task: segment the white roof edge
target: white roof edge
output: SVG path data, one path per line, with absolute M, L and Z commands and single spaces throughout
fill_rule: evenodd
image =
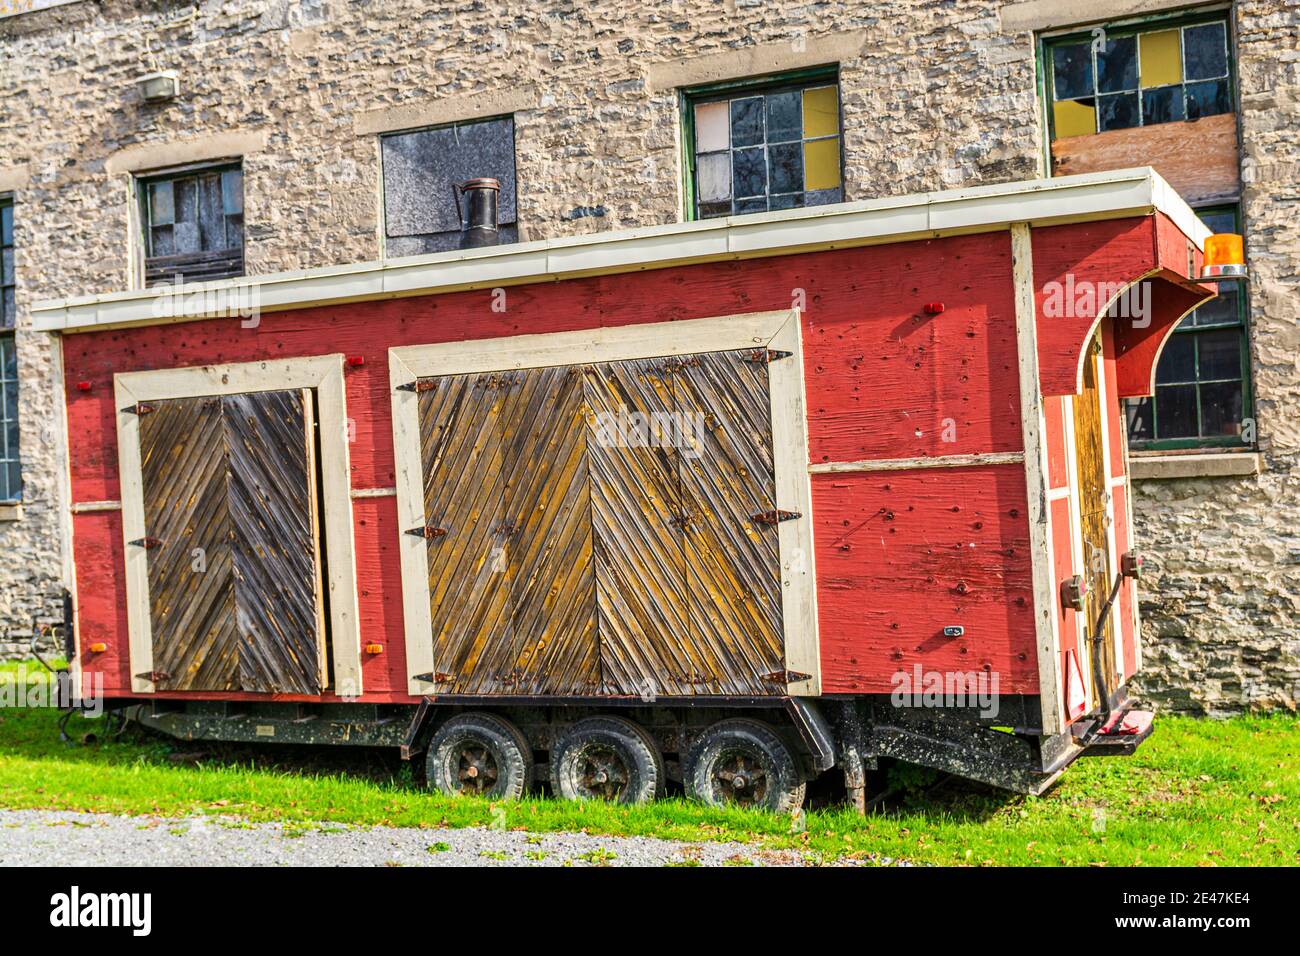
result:
M 770 256 L 786 251 L 812 251 L 1001 229 L 1015 222 L 1043 225 L 1163 212 L 1200 247 L 1209 232 L 1184 200 L 1150 167 L 908 195 L 802 209 L 646 227 L 469 250 L 187 284 L 181 297 L 164 287 L 37 302 L 31 307 L 32 327 L 38 331 L 60 332 L 167 323 L 234 314 L 255 295 L 260 311 L 275 311 L 338 302 L 371 300 L 641 270 L 702 262 Z

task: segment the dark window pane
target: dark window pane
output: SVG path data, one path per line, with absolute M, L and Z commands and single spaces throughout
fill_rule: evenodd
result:
M 1093 71 L 1090 42 L 1056 46 L 1052 50 L 1053 58 L 1053 93 L 1055 99 L 1060 100 L 1090 97 L 1094 94 Z
M 1178 85 L 1143 91 L 1143 124 L 1147 125 L 1184 120 L 1185 116 L 1183 88 Z
M 1152 401 L 1149 397 L 1136 400 L 1131 400 L 1126 403 L 1126 414 L 1130 441 L 1150 441 L 1154 436 L 1152 413 Z
M 226 218 L 224 213 L 221 186 L 221 178 L 218 174 L 200 177 L 198 185 L 200 240 L 202 251 L 221 250 L 229 247 L 225 233 Z
M 702 203 L 699 204 L 699 216 L 702 218 L 713 218 L 730 215 L 731 213 L 731 201 L 722 201 L 724 202 Z
M 1234 212 L 1230 210 L 1215 211 L 1198 213 L 1198 217 L 1213 233 L 1231 233 L 1236 232 L 1236 216 Z
M 788 193 L 800 191 L 803 187 L 803 148 L 800 142 L 768 146 L 770 175 L 771 179 L 770 189 L 771 193 Z
M 1186 109 L 1187 119 L 1192 120 L 1208 116 L 1230 112 L 1227 79 L 1190 84 L 1186 85 Z
M 1156 438 L 1161 439 L 1197 437 L 1196 385 L 1157 386 L 1156 397 L 1158 420 Z
M 175 221 L 173 190 L 173 185 L 171 181 L 152 183 L 149 187 L 150 204 L 149 209 L 151 226 L 169 225 Z
M 0 292 L 0 326 L 7 328 L 13 328 L 16 322 L 15 290 L 11 287 Z
M 808 206 L 816 206 L 835 203 L 842 201 L 842 187 L 837 187 L 832 189 L 811 190 L 805 193 L 804 204 Z
M 0 284 L 5 285 L 9 285 L 14 283 L 15 272 L 14 259 L 14 249 L 11 247 L 0 250 Z
M 1138 85 L 1137 40 L 1135 36 L 1128 36 L 1106 41 L 1097 53 L 1098 93 L 1110 93 L 1136 89 Z
M 800 193 L 780 195 L 772 196 L 770 200 L 770 207 L 772 210 L 796 208 L 804 206 L 804 195 Z
M 8 245 L 13 243 L 13 210 L 11 205 L 0 206 L 0 244 Z
M 7 497 L 11 500 L 17 500 L 21 494 L 21 486 L 20 467 L 18 461 L 8 463 L 8 480 Z
M 1099 131 L 1128 128 L 1140 125 L 1137 93 L 1121 93 L 1098 97 L 1099 111 Z
M 752 145 L 764 142 L 764 97 L 752 97 L 731 101 L 732 147 Z
M 1218 379 L 1233 379 L 1241 377 L 1240 331 L 1236 329 L 1226 329 L 1199 333 L 1196 337 L 1198 345 L 1198 379 L 1202 381 Z
M 1240 316 L 1238 300 L 1239 290 L 1236 283 L 1218 283 L 1218 296 L 1198 308 L 1185 320 L 1186 324 L 1196 326 L 1209 326 L 1240 322 Z
M 733 195 L 738 199 L 744 197 L 761 196 L 765 194 L 767 182 L 765 152 L 762 147 L 736 150 L 733 154 Z
M 1225 24 L 1221 22 L 1188 27 L 1184 29 L 1184 74 L 1187 81 L 1227 76 L 1226 39 Z
M 1158 384 L 1195 381 L 1195 366 L 1194 339 L 1193 335 L 1176 333 L 1170 337 L 1161 353 L 1157 369 L 1156 380 Z
M 1205 385 L 1201 386 L 1201 413 L 1202 421 L 1201 434 L 1205 437 L 1240 436 L 1242 428 L 1243 394 L 1241 382 L 1226 382 Z
M 769 143 L 800 139 L 802 135 L 802 90 L 794 90 L 789 92 L 774 94 L 767 97 L 767 139 Z
M 13 337 L 9 336 L 0 340 L 0 378 L 9 379 L 17 379 L 17 369 L 16 350 Z
M 737 214 L 744 214 L 769 211 L 766 198 L 760 197 L 748 199 L 737 200 L 735 204 Z

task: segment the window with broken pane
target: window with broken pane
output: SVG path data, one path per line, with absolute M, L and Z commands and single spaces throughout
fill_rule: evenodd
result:
M 1049 88 L 1051 134 L 1055 140 L 1115 130 L 1188 120 L 1232 112 L 1232 61 L 1228 23 L 1224 13 L 1187 21 L 1123 27 L 1102 27 L 1044 42 L 1044 64 Z
M 696 219 L 834 203 L 843 200 L 840 113 L 838 82 L 834 75 L 823 75 L 796 82 L 790 81 L 688 92 L 685 99 L 688 142 L 692 144 L 689 190 L 691 198 L 690 214 Z
M 459 194 L 456 185 L 475 178 L 495 178 L 501 185 L 498 201 L 499 238 L 502 243 L 518 241 L 514 133 L 514 119 L 507 116 L 385 135 L 381 139 L 386 255 L 391 258 L 460 248 L 465 201 Z
M 1244 423 L 1250 414 L 1249 356 L 1244 287 L 1237 282 L 1218 283 L 1218 297 L 1201 306 L 1181 322 L 1162 351 L 1157 365 L 1155 396 L 1126 402 L 1130 444 L 1134 447 L 1171 448 L 1205 445 L 1238 445 L 1246 442 Z M 1198 210 L 1199 216 L 1213 232 L 1239 232 L 1239 209 L 1235 205 Z
M 194 169 L 141 179 L 138 183 L 144 232 L 144 266 L 146 285 L 156 285 L 182 278 L 186 281 L 201 281 L 242 275 L 244 271 L 243 192 L 242 170 L 237 164 Z

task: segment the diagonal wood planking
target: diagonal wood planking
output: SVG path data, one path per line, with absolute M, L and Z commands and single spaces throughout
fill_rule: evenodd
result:
M 230 541 L 232 528 L 227 499 L 224 438 L 220 399 L 211 397 L 154 402 L 154 410 L 140 417 L 141 454 L 146 534 L 160 543 L 147 556 L 154 671 L 168 676 L 158 684 L 169 690 L 240 690 L 238 645 Z
M 221 400 L 226 439 L 228 503 L 234 533 L 232 540 L 236 607 L 240 639 L 239 668 L 241 688 L 246 691 L 309 694 L 321 693 L 324 653 L 315 522 L 315 469 L 310 394 L 302 389 L 228 395 Z
M 169 675 L 157 683 L 167 690 L 224 690 L 316 694 L 322 689 L 325 656 L 316 522 L 314 440 L 311 425 L 311 396 L 307 391 L 289 390 L 157 401 L 141 421 L 141 453 L 147 536 L 160 542 L 148 555 L 154 670 Z

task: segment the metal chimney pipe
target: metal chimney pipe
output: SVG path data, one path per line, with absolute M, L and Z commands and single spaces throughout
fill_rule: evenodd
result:
M 461 248 L 474 248 L 495 245 L 499 243 L 498 208 L 500 181 L 490 178 L 475 178 L 455 185 L 456 201 L 462 229 Z M 461 213 L 461 196 L 466 197 L 465 212 Z

